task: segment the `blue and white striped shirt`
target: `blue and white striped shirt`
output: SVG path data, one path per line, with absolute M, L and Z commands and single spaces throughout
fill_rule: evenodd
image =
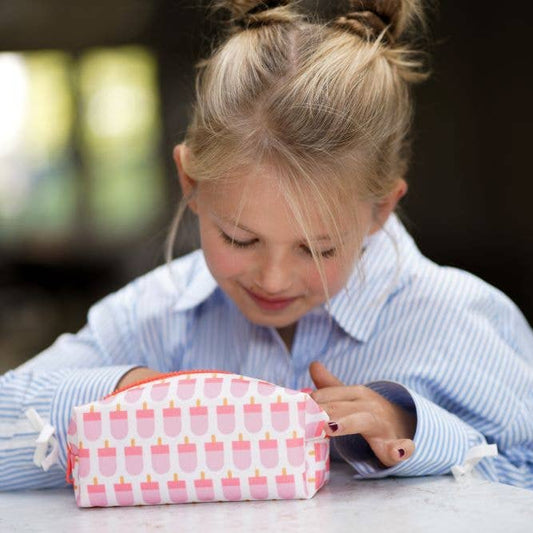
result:
M 200 250 L 148 273 L 94 305 L 89 311 L 87 324 L 78 334 L 65 334 L 39 356 L 0 377 L 0 490 L 64 485 L 66 431 L 72 406 L 96 400 L 113 390 L 124 373 L 139 364 L 164 372 L 180 369 L 206 368 L 227 370 L 295 388 L 312 387 L 307 365 L 317 359 L 347 384 L 367 384 L 391 400 L 417 412 L 416 451 L 410 459 L 388 469 L 379 464 L 357 435 L 332 439 L 338 452 L 351 463 L 359 477 L 428 475 L 448 473 L 453 465 L 462 464 L 469 449 L 485 443 L 498 445 L 499 456 L 482 459 L 477 468 L 486 478 L 533 489 L 533 332 L 521 312 L 503 293 L 472 275 L 456 269 L 438 266 L 423 256 L 394 214 L 383 229 L 369 238 L 361 262 L 342 291 L 331 299 L 330 307 L 320 305 L 299 320 L 290 354 L 275 329 L 250 323 L 218 286 L 209 272 Z M 55 427 L 60 446 L 59 463 L 45 473 L 32 463 L 36 435 L 23 413 L 31 406 Z

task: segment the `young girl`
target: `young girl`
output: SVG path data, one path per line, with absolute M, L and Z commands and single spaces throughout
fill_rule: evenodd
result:
M 198 216 L 202 249 L 145 275 L 100 302 L 89 311 L 87 325 L 75 335 L 64 334 L 44 353 L 0 378 L 0 488 L 49 487 L 64 484 L 66 430 L 72 406 L 98 399 L 117 388 L 158 373 L 182 369 L 205 368 L 228 370 L 294 388 L 314 387 L 313 398 L 329 413 L 333 452 L 351 464 L 360 478 L 445 474 L 464 464 L 471 448 L 496 443 L 500 455 L 482 459 L 477 468 L 488 479 L 533 488 L 533 335 L 530 327 L 515 305 L 501 292 L 466 272 L 438 266 L 423 257 L 393 211 L 406 190 L 407 137 L 411 116 L 409 86 L 425 77 L 408 40 L 421 15 L 419 1 L 351 1 L 349 9 L 326 24 L 309 22 L 289 2 L 236 0 L 219 3 L 232 13 L 231 35 L 200 65 L 194 114 L 184 142 L 173 151 L 184 195 L 171 234 L 170 247 L 181 215 L 187 206 Z M 33 465 L 35 432 L 23 414 L 31 406 L 56 429 L 60 462 L 45 472 Z

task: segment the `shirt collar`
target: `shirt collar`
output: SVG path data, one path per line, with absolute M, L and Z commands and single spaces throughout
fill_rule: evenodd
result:
M 185 311 L 193 308 L 205 301 L 213 294 L 218 285 L 208 269 L 202 250 L 198 250 L 186 258 L 186 262 L 182 262 L 178 259 L 171 266 L 176 270 L 172 274 L 178 288 L 178 301 L 174 306 L 174 310 L 179 311 Z
M 357 340 L 364 342 L 368 341 L 375 329 L 379 315 L 391 296 L 412 279 L 417 261 L 421 256 L 413 240 L 395 214 L 391 214 L 382 229 L 366 239 L 363 256 L 354 269 L 345 287 L 330 300 L 329 313 L 343 330 Z
M 356 265 L 345 287 L 331 299 L 329 308 L 323 303 L 322 309 L 330 314 L 337 323 L 345 332 L 361 342 L 366 342 L 374 331 L 379 314 L 392 294 L 397 291 L 412 278 L 416 261 L 421 255 L 413 240 L 395 214 L 392 214 L 382 229 L 365 240 L 365 250 L 360 262 Z M 177 312 L 191 309 L 205 301 L 214 293 L 218 286 L 207 267 L 203 252 L 199 250 L 189 256 L 185 265 L 177 259 L 171 266 L 177 270 L 172 277 L 177 281 L 179 293 L 178 300 L 174 307 Z

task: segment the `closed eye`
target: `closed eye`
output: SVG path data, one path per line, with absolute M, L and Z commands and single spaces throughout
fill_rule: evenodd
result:
M 256 238 L 245 241 L 240 241 L 235 239 L 227 234 L 221 230 L 218 231 L 223 241 L 227 244 L 233 247 L 240 248 L 249 248 L 253 246 L 260 241 Z M 337 248 L 333 248 L 317 252 L 317 254 L 324 258 L 330 258 L 335 256 L 337 252 Z M 310 257 L 313 255 L 309 247 L 305 245 L 301 245 L 300 249 L 301 248 L 304 253 Z
M 259 240 L 256 238 L 246 241 L 239 241 L 228 235 L 220 229 L 219 233 L 223 241 L 231 246 L 239 248 L 247 248 L 253 246 Z
M 330 258 L 335 256 L 337 252 L 337 248 L 333 248 L 322 251 L 318 251 L 317 254 L 324 258 Z M 313 256 L 312 252 L 307 245 L 302 245 L 301 247 L 304 252 L 311 257 Z

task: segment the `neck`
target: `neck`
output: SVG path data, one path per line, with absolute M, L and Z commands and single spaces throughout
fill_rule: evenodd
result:
M 280 328 L 276 328 L 282 340 L 286 346 L 289 352 L 291 351 L 294 336 L 296 329 L 297 323 L 296 323 Z

